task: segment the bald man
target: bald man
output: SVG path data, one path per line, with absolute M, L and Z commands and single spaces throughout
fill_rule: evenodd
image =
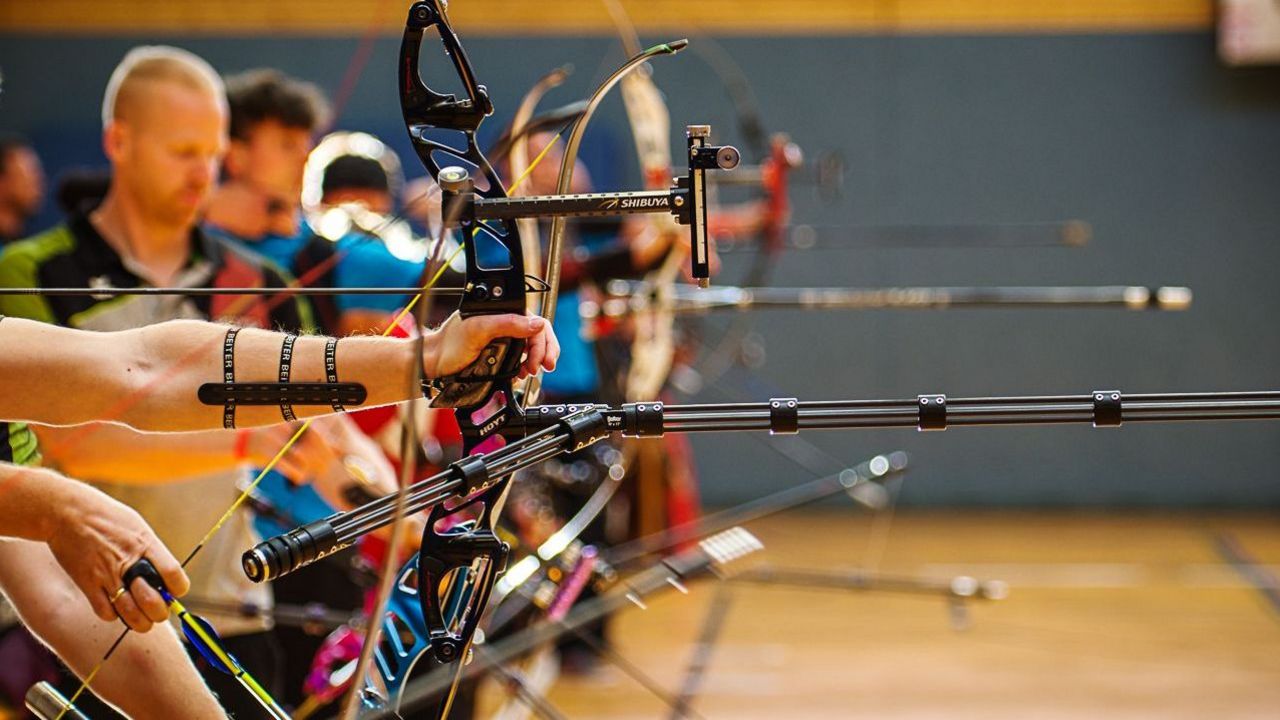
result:
M 287 279 L 251 256 L 224 247 L 201 234 L 195 221 L 213 186 L 227 141 L 227 112 L 221 79 L 205 61 L 190 53 L 173 47 L 139 47 L 129 52 L 111 74 L 102 102 L 103 148 L 112 170 L 111 185 L 102 203 L 71 215 L 67 222 L 37 236 L 9 245 L 0 256 L 0 285 L 13 287 L 174 286 L 201 288 L 228 286 L 285 287 Z M 89 481 L 139 513 L 168 547 L 189 549 L 236 495 L 236 483 L 248 473 L 246 462 L 265 463 L 269 452 L 264 443 L 249 457 L 238 450 L 236 433 L 140 434 L 116 425 L 97 425 L 91 430 L 41 427 L 38 443 L 46 461 L 72 476 Z M 223 319 L 251 327 L 305 329 L 311 325 L 305 301 L 252 298 L 246 305 L 224 298 L 141 297 L 125 298 L 3 298 L 0 314 L 88 330 L 119 331 L 176 319 Z M 22 573 L 39 572 L 50 578 L 58 566 L 45 547 L 10 540 L 0 545 L 0 579 L 30 626 L 55 647 L 77 673 L 86 673 L 119 627 L 99 620 L 64 574 L 57 605 L 30 594 L 32 584 L 20 582 Z M 122 657 L 109 662 L 93 687 L 133 716 L 170 717 L 203 716 L 181 696 L 210 697 L 168 629 L 129 637 Z M 252 590 L 233 557 L 255 539 L 246 513 L 239 513 L 188 568 L 194 594 L 213 601 L 270 606 L 270 589 Z M 0 445 L 14 450 L 15 462 L 39 459 L 29 427 L 0 423 Z M 210 618 L 223 635 L 262 631 L 258 619 L 237 627 L 237 618 Z M 262 675 L 260 658 L 240 652 L 240 658 L 253 675 Z M 304 468 L 308 475 L 331 472 L 328 465 Z M 242 693 L 235 687 L 228 700 Z

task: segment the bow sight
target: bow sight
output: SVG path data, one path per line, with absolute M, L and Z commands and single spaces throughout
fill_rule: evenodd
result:
M 442 212 L 447 227 L 458 226 L 465 232 L 486 221 L 532 218 L 610 216 L 670 212 L 680 224 L 690 226 L 690 238 L 692 273 L 702 287 L 708 287 L 710 278 L 709 242 L 707 230 L 706 170 L 731 170 L 740 163 L 740 153 L 732 145 L 715 146 L 708 143 L 711 131 L 708 125 L 689 125 L 686 130 L 689 164 L 686 174 L 677 178 L 670 189 L 513 197 L 485 197 L 477 195 L 473 179 L 465 168 L 457 166 L 443 167 L 437 177 L 442 190 Z M 479 299 L 487 299 L 492 295 L 501 296 L 502 289 L 481 283 L 466 288 Z

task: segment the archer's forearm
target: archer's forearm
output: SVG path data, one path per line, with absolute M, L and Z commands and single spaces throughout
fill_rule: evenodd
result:
M 139 393 L 144 399 L 136 413 L 130 413 L 125 422 L 143 430 L 184 430 L 222 426 L 222 408 L 200 405 L 195 394 L 200 384 L 222 381 L 222 343 L 226 328 L 201 326 L 200 333 L 179 332 L 176 349 L 169 346 L 173 332 L 168 323 L 143 329 L 146 353 L 155 371 L 150 385 L 162 391 L 147 402 L 148 392 Z M 416 342 L 406 339 L 364 336 L 343 338 L 336 347 L 336 368 L 339 381 L 362 384 L 369 395 L 363 407 L 373 407 L 404 401 L 421 395 L 420 386 L 411 386 L 416 363 L 421 368 L 422 358 L 415 354 Z M 237 382 L 275 382 L 278 378 L 283 334 L 245 328 L 236 339 L 235 372 Z M 300 337 L 294 346 L 290 382 L 321 383 L 326 381 L 324 354 L 327 337 Z M 239 406 L 235 421 L 238 428 L 274 424 L 284 421 L 280 407 Z M 294 406 L 293 411 L 298 418 L 332 413 L 330 406 Z M 199 353 L 203 354 L 203 362 L 190 369 L 182 367 L 183 358 Z M 180 382 L 165 382 L 165 376 L 174 373 L 183 378 Z M 433 337 L 429 334 L 424 342 L 430 353 Z M 209 345 L 214 349 L 210 363 Z
M 0 536 L 40 542 L 46 542 L 56 530 L 58 511 L 73 504 L 78 493 L 97 493 L 94 489 L 46 469 L 16 466 L 0 463 Z
M 200 384 L 223 381 L 223 343 L 227 327 L 195 321 L 173 321 L 122 332 L 103 333 L 79 331 L 10 318 L 0 325 L 6 348 L 0 355 L 0 391 L 6 399 L 6 419 L 25 420 L 53 425 L 72 425 L 98 420 L 120 422 L 147 431 L 187 431 L 222 428 L 222 407 L 201 405 L 196 396 Z M 415 362 L 422 362 L 413 340 L 372 337 L 353 337 L 340 340 L 335 358 L 339 381 L 364 384 L 369 396 L 362 408 L 395 403 L 421 394 L 409 385 Z M 239 333 L 235 347 L 235 379 L 241 382 L 273 382 L 278 379 L 283 334 L 246 328 Z M 301 337 L 294 346 L 291 382 L 325 382 L 323 337 Z M 235 421 L 239 427 L 273 424 L 283 420 L 279 407 L 239 407 Z M 297 417 L 333 412 L 328 406 L 294 406 Z M 433 357 L 436 334 L 428 334 L 424 341 L 424 356 Z
M 140 400 L 122 420 L 138 429 L 168 431 L 222 427 L 222 407 L 201 405 L 195 396 L 198 386 L 223 380 L 222 349 L 227 328 L 192 322 L 176 322 L 139 329 L 140 363 L 149 370 L 145 383 L 135 391 Z M 421 394 L 420 388 L 410 386 L 415 364 L 421 362 L 412 340 L 376 337 L 351 337 L 342 339 L 337 345 L 336 366 L 339 381 L 363 384 L 369 394 L 363 408 L 396 403 Z M 275 382 L 278 378 L 283 334 L 246 328 L 237 335 L 235 351 L 235 377 L 238 382 Z M 294 346 L 290 382 L 326 382 L 324 354 L 327 337 L 300 337 Z M 240 427 L 274 424 L 284 421 L 279 407 L 238 407 L 235 423 Z M 330 406 L 298 406 L 293 408 L 297 418 L 332 413 Z M 425 342 L 429 349 L 433 337 L 429 335 Z

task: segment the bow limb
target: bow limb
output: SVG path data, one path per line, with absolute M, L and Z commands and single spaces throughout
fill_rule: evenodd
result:
M 636 59 L 652 54 L 639 48 L 639 41 L 633 32 L 627 33 L 619 21 L 623 42 L 632 60 L 619 71 L 621 80 L 611 78 L 596 91 L 587 105 L 589 113 L 613 84 L 619 82 L 648 189 L 664 188 L 670 175 L 669 114 L 660 93 L 647 72 L 631 69 L 639 67 Z M 563 527 L 537 548 L 536 553 L 510 568 L 495 587 L 495 599 L 499 602 L 536 572 L 543 562 L 553 559 L 570 546 L 602 510 L 618 488 L 624 472 L 609 472 L 594 494 Z M 669 253 L 659 275 L 673 281 L 678 272 L 682 256 L 679 243 L 672 242 L 673 252 Z M 571 182 L 572 164 L 562 165 L 560 191 L 565 192 Z M 628 445 L 621 464 L 624 469 L 630 464 L 633 449 Z M 517 112 L 517 120 L 513 121 L 512 134 L 515 138 L 522 118 Z M 666 216 L 660 216 L 676 232 L 677 224 Z M 514 178 L 524 171 L 513 164 L 511 171 Z M 672 353 L 674 345 L 668 331 L 666 345 Z M 554 298 L 550 298 L 544 308 L 554 308 Z M 563 183 L 566 166 L 571 180 Z M 581 128 L 575 126 L 575 137 L 581 138 Z M 511 156 L 516 157 L 518 148 L 513 143 Z M 609 9 L 623 12 L 614 2 Z M 553 259 L 549 263 L 558 270 L 558 262 Z M 536 395 L 536 390 L 526 394 L 526 399 Z M 666 380 L 664 370 L 658 382 Z M 576 143 L 571 139 L 571 144 L 576 151 Z
M 620 90 L 632 132 L 646 189 L 664 188 L 671 177 L 670 114 L 660 92 L 652 80 L 652 68 L 647 66 L 627 73 L 620 81 Z M 498 603 L 532 578 L 540 576 L 546 563 L 556 560 L 603 510 L 618 489 L 635 454 L 635 444 L 625 443 L 621 466 L 606 473 L 600 485 L 578 512 L 529 556 L 511 568 L 494 588 Z M 639 382 L 656 394 L 664 383 L 674 354 L 673 315 L 655 313 L 634 322 L 633 357 L 627 380 L 627 399 L 635 399 L 634 383 Z M 670 216 L 649 216 L 648 228 L 671 246 L 660 269 L 649 275 L 650 282 L 672 284 L 678 274 L 682 258 L 681 245 L 673 236 L 678 232 L 678 226 Z M 642 55 L 639 39 L 625 12 L 617 0 L 604 0 L 614 19 L 626 54 L 634 58 Z M 545 664 L 552 645 L 548 642 L 529 660 L 536 666 Z M 566 173 L 573 173 L 572 158 L 562 168 L 560 193 L 567 191 Z M 512 599 L 523 605 L 524 598 L 515 594 Z M 655 361 L 636 361 L 642 355 Z
M 624 385 L 624 397 L 630 401 L 654 399 L 661 391 L 667 379 L 675 354 L 674 315 L 670 310 L 669 299 L 684 256 L 683 245 L 677 241 L 678 226 L 670 218 L 651 216 L 646 223 L 648 232 L 655 236 L 652 241 L 669 243 L 670 247 L 662 263 L 644 279 L 655 289 L 653 300 L 632 319 L 631 360 Z M 622 80 L 621 91 L 646 188 L 654 189 L 664 187 L 672 173 L 672 158 L 670 146 L 670 113 L 660 91 L 652 79 L 652 67 L 633 73 Z M 635 27 L 619 0 L 603 0 L 617 28 L 620 41 L 628 55 L 639 53 L 640 41 Z
M 546 93 L 562 84 L 570 72 L 570 68 L 566 66 L 554 70 L 541 78 L 526 94 L 519 105 L 510 125 L 511 144 L 508 156 L 509 176 L 512 180 L 511 196 L 525 195 L 519 180 L 529 171 L 528 134 L 526 130 L 539 102 Z M 541 241 L 537 219 L 523 218 L 516 222 L 526 266 L 536 272 L 542 268 Z M 539 299 L 537 295 L 530 294 L 526 312 L 539 313 Z
M 359 680 L 348 697 L 343 718 L 354 716 L 365 679 L 384 689 L 394 706 L 410 670 L 419 664 L 455 678 L 469 651 L 479 617 L 494 581 L 505 565 L 508 546 L 495 536 L 496 522 L 509 488 L 509 477 L 498 476 L 450 504 L 434 506 L 428 518 L 420 551 L 404 568 L 387 563 L 356 676 Z M 506 198 L 506 188 L 477 143 L 477 129 L 494 110 L 449 22 L 443 0 L 425 0 L 410 7 L 400 50 L 399 91 L 405 126 L 421 163 L 443 190 L 465 182 L 482 198 Z M 461 316 L 527 312 L 523 250 L 511 222 L 482 222 L 459 216 L 460 208 L 446 206 L 441 222 L 445 230 L 456 227 L 464 240 L 466 285 L 458 310 Z M 492 341 L 474 364 L 443 383 L 433 405 L 454 409 L 468 456 L 478 450 L 508 421 L 521 414 L 511 386 L 524 352 L 524 341 L 507 338 Z M 429 30 L 434 30 L 461 83 L 464 97 L 435 91 L 424 83 L 420 69 L 422 46 Z M 413 433 L 404 433 L 405 473 L 411 473 L 416 452 Z M 447 717 L 454 697 L 452 689 L 435 709 L 435 717 Z M 393 529 L 401 524 L 407 482 L 402 482 Z M 369 674 L 373 655 L 377 655 L 377 677 Z M 445 129 L 451 143 L 435 139 Z M 474 168 L 477 176 L 472 182 L 466 169 Z M 379 633 L 389 636 L 387 642 L 379 643 Z
M 687 40 L 679 40 L 656 45 L 633 56 L 612 74 L 592 93 L 582 114 L 575 122 L 568 138 L 561 165 L 556 192 L 561 195 L 569 193 L 579 148 L 586 129 L 597 107 L 611 89 L 636 69 L 654 57 L 674 54 L 687 46 Z M 546 293 L 543 302 L 543 315 L 549 322 L 554 321 L 560 282 L 561 260 L 566 229 L 566 216 L 557 216 L 552 219 L 547 261 Z M 536 404 L 541 386 L 542 373 L 540 369 L 527 383 L 523 399 L 525 406 Z

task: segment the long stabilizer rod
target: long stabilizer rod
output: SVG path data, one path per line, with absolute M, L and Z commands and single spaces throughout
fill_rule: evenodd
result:
M 612 319 L 655 308 L 686 314 L 720 310 L 792 309 L 809 310 L 823 309 L 868 310 L 891 309 L 927 310 L 958 309 L 1090 308 L 1101 309 L 1182 311 L 1190 307 L 1193 295 L 1189 288 L 1177 286 L 1079 286 L 909 287 L 859 288 L 823 287 L 720 287 L 697 291 L 682 286 L 667 290 L 632 281 L 612 281 L 607 287 L 607 296 L 599 303 L 583 303 L 581 313 L 585 320 Z
M 954 426 L 1062 424 L 1090 424 L 1096 427 L 1116 427 L 1124 423 L 1248 420 L 1280 420 L 1280 391 L 1138 394 L 1126 395 L 1117 390 L 1100 390 L 1081 395 L 950 398 L 941 394 L 924 394 L 912 399 L 813 401 L 777 397 L 766 402 L 674 405 L 657 402 L 628 403 L 618 407 L 587 404 L 530 407 L 523 416 L 513 416 L 501 430 L 510 440 L 507 446 L 486 455 L 472 455 L 453 464 L 449 469 L 409 487 L 408 510 L 415 513 L 459 495 L 469 495 L 520 469 L 592 443 L 611 432 L 633 437 L 657 437 L 669 432 L 767 431 L 778 435 L 824 429 L 915 428 L 922 431 L 942 431 Z M 382 498 L 351 511 L 335 514 L 259 544 L 244 554 L 243 566 L 250 579 L 259 582 L 288 573 L 354 543 L 356 539 L 391 522 L 388 498 Z

